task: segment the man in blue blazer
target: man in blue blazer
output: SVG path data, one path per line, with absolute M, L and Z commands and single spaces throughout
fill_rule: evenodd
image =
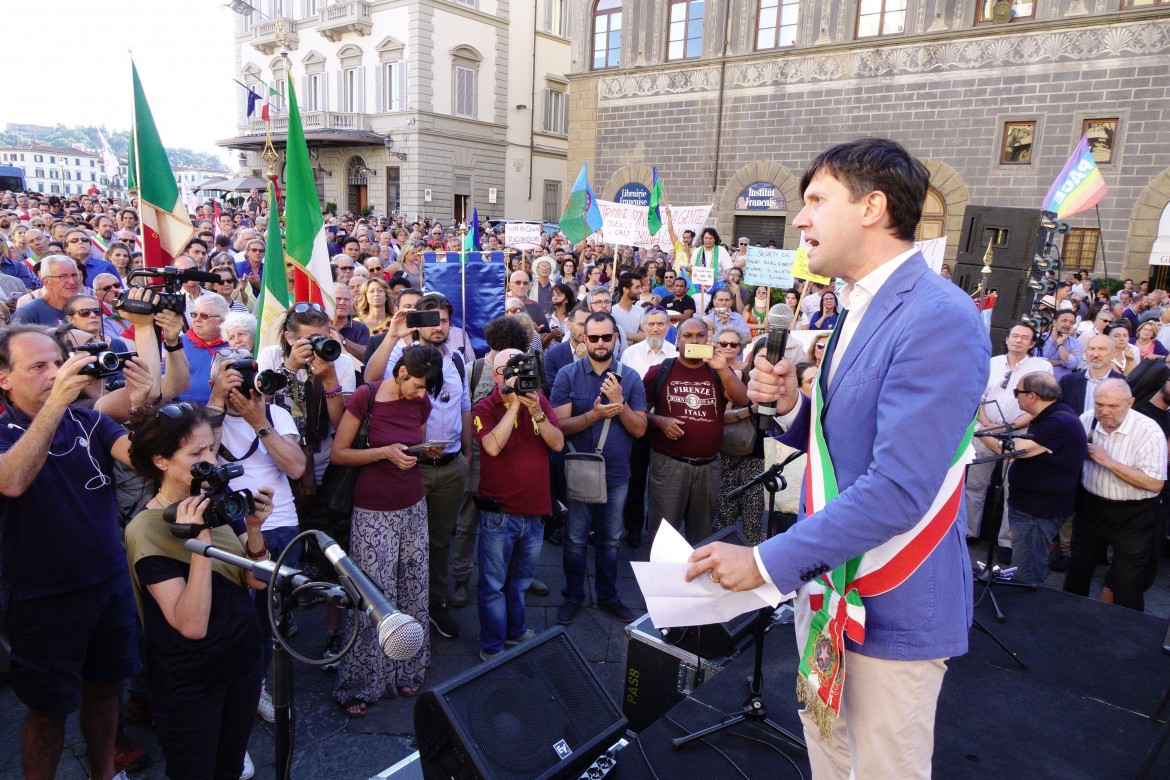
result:
M 861 139 L 826 150 L 813 161 L 801 181 L 804 206 L 794 223 L 808 238 L 810 270 L 847 281 L 842 300 L 849 313 L 840 321 L 818 379 L 823 408 L 821 428 L 839 491 L 819 512 L 807 508 L 808 483 L 796 526 L 752 549 L 715 543 L 696 550 L 686 578 L 708 576 L 729 590 L 750 590 L 770 580 L 783 592 L 796 590 L 881 545 L 885 549 L 930 516 L 932 503 L 945 492 L 954 502 L 922 556 L 893 589 L 864 599 L 864 633 L 847 625 L 843 659 L 845 674 L 838 718 L 815 717 L 815 706 L 802 711 L 814 777 L 914 778 L 930 778 L 935 708 L 947 658 L 965 653 L 972 612 L 970 563 L 966 549 L 961 474 L 970 429 L 988 374 L 990 344 L 975 307 L 960 289 L 930 270 L 911 242 L 928 186 L 927 169 L 896 142 L 880 139 Z M 804 448 L 809 442 L 811 402 L 798 392 L 793 365 L 786 360 L 774 365 L 760 356 L 751 375 L 749 394 L 755 403 L 776 403 L 780 423 L 790 425 L 785 442 Z M 817 603 L 808 586 L 797 595 L 797 609 Z M 806 653 L 809 634 L 798 630 L 798 645 Z

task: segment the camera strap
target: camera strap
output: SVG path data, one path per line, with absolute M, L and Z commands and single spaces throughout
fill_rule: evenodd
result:
M 256 435 L 246 453 L 242 457 L 237 457 L 221 442 L 219 446 L 218 453 L 219 457 L 231 463 L 248 460 L 257 451 L 260 441 L 260 437 Z M 265 404 L 265 411 L 266 417 L 271 427 L 273 423 L 270 405 Z

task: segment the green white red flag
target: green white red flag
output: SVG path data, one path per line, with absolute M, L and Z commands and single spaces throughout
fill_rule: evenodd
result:
M 322 214 L 291 74 L 288 80 L 288 131 L 286 144 L 285 189 L 285 253 L 296 266 L 294 285 L 295 302 L 309 301 L 321 304 L 331 318 L 334 310 L 333 285 Z
M 289 307 L 289 292 L 285 268 L 285 254 L 282 243 L 280 221 L 274 208 L 268 223 L 261 287 L 256 310 L 258 325 L 255 355 L 266 347 L 280 342 L 284 314 Z M 269 203 L 275 203 L 275 184 L 270 181 L 268 191 Z
M 132 63 L 134 125 L 131 138 L 128 171 L 128 189 L 137 192 L 141 234 L 145 265 L 152 268 L 171 265 L 174 257 L 180 255 L 186 243 L 195 231 L 179 194 L 174 174 L 159 135 L 136 68 Z

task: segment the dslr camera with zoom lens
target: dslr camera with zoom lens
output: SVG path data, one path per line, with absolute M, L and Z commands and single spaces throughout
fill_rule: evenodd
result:
M 515 392 L 522 394 L 541 391 L 540 378 L 536 356 L 530 352 L 512 356 L 505 365 L 504 374 L 505 381 L 516 376 Z M 513 392 L 506 385 L 501 392 Z
M 176 524 L 179 503 L 173 504 L 164 510 L 164 519 L 171 524 L 170 529 L 174 536 L 181 539 L 195 538 L 202 530 L 229 524 L 242 525 L 248 515 L 256 511 L 252 492 L 247 489 L 229 491 L 229 481 L 244 474 L 244 468 L 235 462 L 218 467 L 206 461 L 200 461 L 190 467 L 192 477 L 191 496 L 202 495 L 211 500 L 203 515 L 204 523 L 200 525 Z
M 263 395 L 272 395 L 286 387 L 288 383 L 287 378 L 278 372 L 271 370 L 259 371 L 257 362 L 252 359 L 238 359 L 226 364 L 224 370 L 233 369 L 241 374 L 242 380 L 241 388 L 247 396 L 257 393 Z
M 79 370 L 79 374 L 102 378 L 106 378 L 117 375 L 122 370 L 125 363 L 129 358 L 136 357 L 137 353 L 133 351 L 127 352 L 113 352 L 108 349 L 108 344 L 104 342 L 93 342 L 76 347 L 75 352 L 82 352 L 95 356 L 95 361 Z
M 339 358 L 342 348 L 340 342 L 330 337 L 317 334 L 308 337 L 310 344 L 315 355 L 323 360 L 330 362 L 334 362 Z

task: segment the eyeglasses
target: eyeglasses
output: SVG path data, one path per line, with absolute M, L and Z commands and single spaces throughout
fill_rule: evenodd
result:
M 101 310 L 97 308 L 80 308 L 66 314 L 69 316 L 95 317 L 100 316 Z
M 264 249 L 260 247 L 251 247 L 246 251 L 250 252 L 254 252 L 259 253 L 264 251 Z
M 527 281 L 515 281 L 511 283 L 522 286 L 529 286 L 531 282 Z
M 88 239 L 82 238 L 71 238 L 66 240 L 68 244 L 85 243 L 89 243 Z
M 234 284 L 236 281 L 233 277 L 220 277 L 219 284 Z
M 826 343 L 824 342 L 820 342 L 815 345 L 815 349 L 825 349 L 826 345 Z
M 586 338 L 591 343 L 603 342 L 608 343 L 614 339 L 615 333 L 609 333 L 607 334 L 586 334 Z
M 742 346 L 739 342 L 727 342 L 721 341 L 716 343 L 717 347 L 728 349 L 738 349 Z
M 324 309 L 321 305 L 314 302 L 302 302 L 295 304 L 292 308 L 292 312 L 299 314 L 306 313 L 310 311 L 315 311 L 324 313 Z
M 70 279 L 80 281 L 82 277 L 77 272 L 72 274 L 68 274 L 52 275 L 43 277 L 43 279 Z
M 1016 388 L 1012 391 L 1014 396 L 1018 397 L 1022 394 L 1030 393 L 1031 391 Z
M 1000 389 L 1006 389 L 1013 371 L 1009 370 L 1004 374 L 1004 378 L 1000 384 Z
M 195 311 L 197 312 L 191 312 L 190 316 L 192 320 L 217 319 L 223 318 L 219 315 L 205 313 Z
M 160 415 L 164 415 L 172 419 L 178 419 L 188 412 L 192 412 L 196 409 L 195 405 L 189 402 L 181 402 L 177 403 L 171 403 L 159 408 L 156 413 L 156 418 Z
M 216 357 L 221 358 L 251 358 L 251 354 L 246 350 L 227 347 L 221 349 L 216 352 Z
M 107 285 L 96 288 L 98 292 L 103 293 L 108 291 L 112 289 L 116 289 L 120 290 L 124 288 L 119 282 L 114 284 Z

